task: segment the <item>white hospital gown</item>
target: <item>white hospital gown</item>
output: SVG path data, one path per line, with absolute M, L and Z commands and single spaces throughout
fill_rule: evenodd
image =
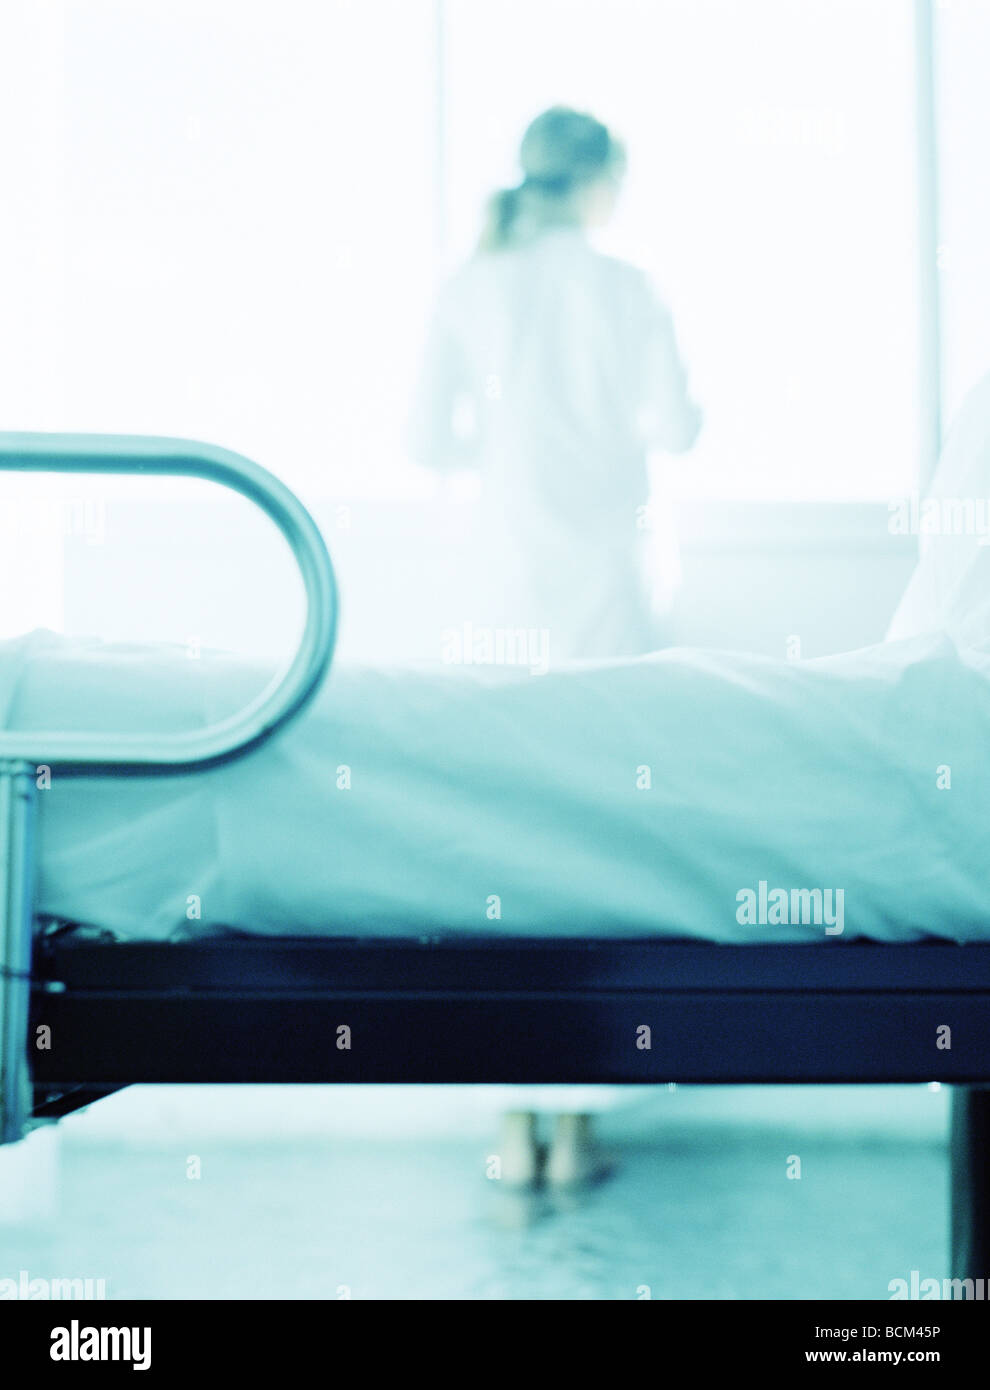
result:
M 651 448 L 677 453 L 692 446 L 702 417 L 690 395 L 669 312 L 642 271 L 594 249 L 578 228 L 553 229 L 521 248 L 476 256 L 445 284 L 436 304 L 410 424 L 410 451 L 418 463 L 443 471 L 465 464 L 480 469 L 484 540 L 477 559 L 482 572 L 491 576 L 477 621 L 489 626 L 548 630 L 553 661 L 642 654 L 658 645 L 642 570 L 643 511 L 649 500 L 647 461 Z

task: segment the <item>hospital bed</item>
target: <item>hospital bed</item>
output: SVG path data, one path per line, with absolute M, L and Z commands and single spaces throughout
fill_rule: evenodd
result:
M 39 765 L 59 776 L 187 776 L 250 755 L 304 710 L 331 665 L 338 607 L 332 566 L 316 525 L 293 495 L 262 468 L 228 451 L 182 441 L 88 436 L 0 435 L 0 467 L 7 469 L 196 476 L 231 488 L 258 503 L 281 530 L 298 560 L 308 611 L 299 648 L 285 670 L 245 710 L 208 729 L 154 736 L 2 731 L 0 742 L 0 1143 L 15 1143 L 32 1128 L 134 1083 L 921 1083 L 952 1084 L 952 1274 L 974 1278 L 990 1276 L 990 944 L 872 944 L 832 939 L 816 944 L 721 945 L 676 939 L 675 922 L 664 939 L 465 938 L 436 923 L 436 931 L 357 937 L 334 927 L 334 903 L 327 903 L 325 938 L 260 938 L 246 934 L 178 942 L 113 942 L 69 923 L 39 920 L 33 906 L 33 842 Z M 952 1029 L 952 1048 L 934 1051 L 930 1039 L 943 1024 Z

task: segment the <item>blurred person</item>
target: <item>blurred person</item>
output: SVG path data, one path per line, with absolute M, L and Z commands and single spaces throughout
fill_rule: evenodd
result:
M 648 455 L 653 448 L 678 454 L 691 448 L 701 428 L 701 413 L 691 396 L 670 313 L 641 269 L 594 249 L 588 235 L 611 220 L 626 171 L 625 149 L 605 125 L 590 115 L 557 105 L 538 115 L 526 129 L 520 148 L 521 183 L 493 194 L 476 254 L 443 286 L 435 306 L 410 421 L 410 451 L 416 462 L 438 471 L 475 468 L 481 476 L 482 564 L 491 619 L 509 631 L 545 632 L 552 661 L 638 656 L 661 645 L 644 568 L 641 518 L 649 500 Z M 561 1187 L 584 1185 L 609 1169 L 595 1141 L 590 1114 L 613 1104 L 615 1088 L 509 1088 L 500 1144 L 503 1180 L 510 1186 L 532 1187 L 542 1179 Z M 540 1143 L 538 1110 L 557 1111 L 552 1143 Z

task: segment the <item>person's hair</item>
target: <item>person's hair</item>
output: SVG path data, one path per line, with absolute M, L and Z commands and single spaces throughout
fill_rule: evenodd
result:
M 625 167 L 625 149 L 606 126 L 588 114 L 557 105 L 538 115 L 525 130 L 518 157 L 524 178 L 518 185 L 497 191 L 489 201 L 479 251 L 497 251 L 530 240 L 547 227 L 577 223 L 579 216 L 577 196 L 584 188 L 603 178 L 620 179 Z

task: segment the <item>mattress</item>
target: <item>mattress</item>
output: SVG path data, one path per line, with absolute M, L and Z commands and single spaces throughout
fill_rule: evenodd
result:
M 581 665 L 541 674 L 510 667 L 334 668 L 312 705 L 288 730 L 237 763 L 205 772 L 121 778 L 55 775 L 39 795 L 37 909 L 47 916 L 106 929 L 126 940 L 160 940 L 236 929 L 268 935 L 494 935 L 694 938 L 729 943 L 829 940 L 984 940 L 990 933 L 990 650 L 933 634 L 817 661 L 783 662 L 754 656 L 674 649 L 643 658 Z M 208 651 L 192 659 L 182 647 L 110 644 L 38 632 L 0 645 L 0 719 L 5 728 L 123 730 L 197 728 L 244 705 L 272 676 L 267 668 Z

